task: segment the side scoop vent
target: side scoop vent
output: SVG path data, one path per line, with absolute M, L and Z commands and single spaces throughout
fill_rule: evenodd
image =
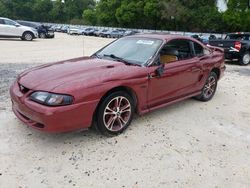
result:
M 18 84 L 19 86 L 20 91 L 25 94 L 26 93 L 30 90 L 31 89 L 29 89 L 24 86 L 20 84 Z
M 106 66 L 106 68 L 114 68 L 114 66 L 112 65 L 108 65 L 110 66 Z

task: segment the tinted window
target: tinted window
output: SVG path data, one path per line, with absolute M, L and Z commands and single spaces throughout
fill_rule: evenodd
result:
M 230 34 L 232 35 L 228 35 L 227 34 L 226 39 L 241 40 L 249 40 L 249 35 L 239 34 Z
M 194 48 L 196 57 L 197 56 L 203 56 L 204 54 L 204 49 L 200 44 L 196 43 L 194 43 Z
M 5 24 L 8 25 L 16 25 L 16 22 L 9 20 L 4 20 Z
M 0 24 L 5 24 L 3 19 L 0 19 Z

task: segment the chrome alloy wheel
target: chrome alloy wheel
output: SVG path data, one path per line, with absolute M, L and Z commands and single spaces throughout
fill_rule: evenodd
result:
M 24 40 L 31 41 L 33 37 L 32 34 L 28 33 L 26 34 L 25 34 L 24 38 L 26 39 Z
M 249 55 L 248 53 L 244 55 L 242 61 L 244 65 L 245 65 L 249 64 L 250 60 L 250 53 Z
M 204 88 L 204 97 L 206 98 L 210 98 L 214 93 L 216 89 L 216 79 L 212 76 L 210 76 Z
M 116 132 L 121 130 L 126 126 L 129 121 L 132 114 L 132 110 L 131 105 L 128 99 L 122 96 L 118 96 L 111 100 L 107 105 L 104 111 L 103 117 L 103 121 L 105 126 L 109 131 Z

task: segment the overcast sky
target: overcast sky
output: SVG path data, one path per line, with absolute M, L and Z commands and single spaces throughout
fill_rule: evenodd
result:
M 220 11 L 225 11 L 227 8 L 226 1 L 228 0 L 217 0 L 218 7 Z

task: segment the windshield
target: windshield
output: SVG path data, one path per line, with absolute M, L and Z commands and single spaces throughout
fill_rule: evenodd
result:
M 102 58 L 106 58 L 112 56 L 118 57 L 133 64 L 142 65 L 148 62 L 155 54 L 161 45 L 163 41 L 158 39 L 144 38 L 122 38 L 112 43 L 106 47 L 96 54 L 98 57 Z

